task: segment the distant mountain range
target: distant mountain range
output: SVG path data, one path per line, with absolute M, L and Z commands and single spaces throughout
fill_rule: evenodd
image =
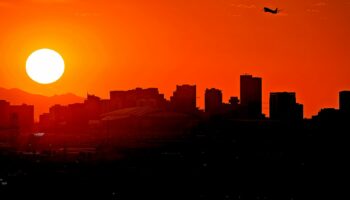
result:
M 35 94 L 32 94 L 19 89 L 9 89 L 1 88 L 0 86 L 0 100 L 4 100 L 8 101 L 13 105 L 19 105 L 23 104 L 34 105 L 35 107 L 35 119 L 38 120 L 40 115 L 43 113 L 48 112 L 50 107 L 56 104 L 66 105 L 69 104 L 83 102 L 84 98 L 75 95 L 71 93 L 63 94 L 61 95 L 47 96 Z

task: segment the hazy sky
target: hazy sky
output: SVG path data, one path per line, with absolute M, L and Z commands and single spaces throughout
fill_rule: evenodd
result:
M 225 102 L 231 96 L 239 96 L 239 74 L 247 73 L 263 77 L 264 112 L 267 113 L 269 92 L 284 91 L 295 91 L 299 102 L 304 104 L 307 116 L 314 114 L 322 107 L 338 107 L 338 90 L 350 89 L 350 11 L 350 0 L 265 0 L 97 0 L 0 0 L 0 86 L 7 88 L 19 88 L 30 92 L 48 95 L 71 92 L 84 96 L 87 92 L 107 97 L 110 89 L 128 89 L 136 87 L 157 87 L 169 97 L 177 84 L 198 84 L 198 104 L 202 107 L 204 99 L 204 88 L 215 87 L 223 90 Z M 25 62 L 30 52 L 40 48 L 51 48 L 61 53 L 66 63 L 66 72 L 57 83 L 50 85 L 40 85 L 30 80 L 25 73 Z M 267 14 L 263 12 L 263 6 L 278 7 L 283 11 L 278 15 Z

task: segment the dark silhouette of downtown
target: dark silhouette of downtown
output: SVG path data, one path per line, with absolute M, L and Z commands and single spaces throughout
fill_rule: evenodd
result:
M 346 136 L 349 131 L 350 113 L 350 91 L 340 91 L 339 96 L 339 109 L 325 108 L 311 119 L 303 119 L 303 105 L 297 102 L 295 92 L 271 92 L 269 118 L 262 113 L 262 78 L 249 75 L 240 75 L 240 97 L 231 97 L 227 102 L 223 102 L 222 91 L 215 88 L 205 90 L 205 110 L 197 109 L 196 85 L 178 85 L 168 101 L 156 88 L 138 88 L 126 91 L 111 91 L 109 99 L 102 99 L 94 95 L 88 95 L 84 102 L 66 105 L 53 105 L 47 113 L 42 114 L 38 123 L 34 123 L 34 105 L 12 105 L 6 101 L 0 101 L 0 194 L 5 199 L 18 198 L 22 195 L 38 199 L 48 199 L 53 194 L 60 199 L 82 198 L 105 199 L 315 199 L 322 197 L 334 199 L 343 192 L 341 179 L 345 179 Z

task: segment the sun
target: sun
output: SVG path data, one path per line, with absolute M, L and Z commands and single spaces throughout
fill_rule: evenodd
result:
M 27 58 L 26 65 L 26 71 L 29 77 L 34 81 L 41 84 L 48 84 L 53 83 L 60 79 L 64 72 L 65 65 L 62 57 L 60 54 L 53 50 L 44 48 L 45 49 L 40 49 L 35 51 Z

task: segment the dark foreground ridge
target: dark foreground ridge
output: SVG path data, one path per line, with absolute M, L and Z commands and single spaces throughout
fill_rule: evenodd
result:
M 39 199 L 55 198 L 68 199 L 74 198 L 115 199 L 138 199 L 142 198 L 151 199 L 315 199 L 326 196 L 331 197 L 342 194 L 345 179 L 347 156 L 345 134 L 349 129 L 347 124 L 339 124 L 337 129 L 327 125 L 314 124 L 310 127 L 307 123 L 287 124 L 278 122 L 256 121 L 242 121 L 213 119 L 201 123 L 188 130 L 184 130 L 166 138 L 159 136 L 136 138 L 139 142 L 125 139 L 122 146 L 118 145 L 117 136 L 109 137 L 110 142 L 106 141 L 90 145 L 92 150 L 85 147 L 65 148 L 62 153 L 51 151 L 29 154 L 1 150 L 0 162 L 1 192 L 2 199 L 12 199 L 23 196 Z

